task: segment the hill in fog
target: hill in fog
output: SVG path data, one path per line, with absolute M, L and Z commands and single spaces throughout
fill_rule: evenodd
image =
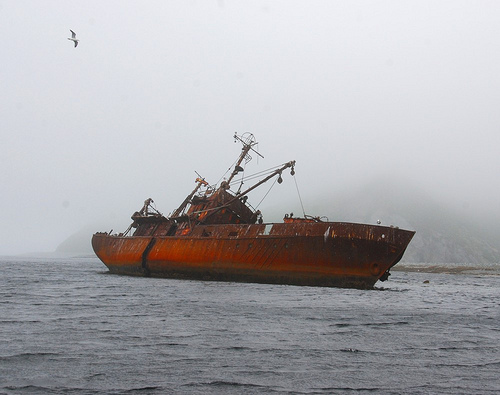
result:
M 373 224 L 380 220 L 384 226 L 392 225 L 417 232 L 404 255 L 402 262 L 423 263 L 466 263 L 479 264 L 500 262 L 500 244 L 498 237 L 500 226 L 494 218 L 480 218 L 466 212 L 460 212 L 428 196 L 414 187 L 392 185 L 386 182 L 379 182 L 336 196 L 332 196 L 313 205 L 311 214 L 325 213 L 331 221 L 359 222 Z
M 386 226 L 392 225 L 417 232 L 404 255 L 402 262 L 411 263 L 454 263 L 477 264 L 500 263 L 500 243 L 497 236 L 500 232 L 500 226 L 494 217 L 488 220 L 477 218 L 452 209 L 441 203 L 436 201 L 415 188 L 390 185 L 386 183 L 375 183 L 356 190 L 350 190 L 342 194 L 332 195 L 306 203 L 308 214 L 315 215 L 326 215 L 330 221 L 357 222 L 375 224 L 379 220 Z M 93 233 L 105 229 L 101 226 L 91 225 L 72 235 L 58 246 L 57 252 L 86 254 L 92 252 L 90 241 Z M 281 218 L 283 214 L 280 209 L 266 209 L 265 217 Z M 270 210 L 277 215 L 271 215 Z
M 88 254 L 93 253 L 91 242 L 92 234 L 97 231 L 94 226 L 88 226 L 75 233 L 70 236 L 65 240 L 57 247 L 56 252 L 60 253 L 81 254 Z

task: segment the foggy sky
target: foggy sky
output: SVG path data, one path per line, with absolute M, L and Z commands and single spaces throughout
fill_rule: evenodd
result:
M 410 183 L 453 205 L 499 217 L 500 125 L 500 2 L 494 1 L 90 1 L 83 2 L 0 0 L 1 95 L 0 102 L 2 227 L 0 233 L 0 254 L 54 250 L 67 236 L 90 224 L 99 224 L 95 230 L 124 230 L 132 213 L 150 196 L 164 215 L 175 209 L 194 186 L 195 169 L 211 182 L 217 182 L 241 151 L 231 135 L 248 131 L 255 134 L 263 157 L 247 165 L 256 172 L 295 158 L 297 179 L 305 205 L 317 196 L 333 194 L 374 179 L 393 180 L 396 189 Z M 291 209 L 298 211 L 295 184 L 289 175 L 270 193 L 270 205 L 284 193 Z M 68 39 L 72 28 L 81 42 L 76 49 Z

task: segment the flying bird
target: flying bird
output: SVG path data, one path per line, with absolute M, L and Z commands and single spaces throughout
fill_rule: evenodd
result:
M 76 38 L 76 33 L 70 29 L 71 33 L 72 33 L 72 37 L 67 39 L 70 40 L 74 42 L 74 47 L 76 48 L 78 44 L 79 40 L 77 39 Z

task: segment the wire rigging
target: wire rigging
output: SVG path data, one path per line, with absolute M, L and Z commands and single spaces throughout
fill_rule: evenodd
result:
M 237 158 L 232 164 L 220 178 L 215 185 L 218 185 L 226 176 L 234 167 L 238 160 Z
M 250 181 L 262 176 L 262 175 L 266 175 L 271 173 L 276 169 L 280 167 L 282 165 L 277 165 L 279 166 L 275 166 L 266 170 L 260 171 L 262 172 L 255 173 L 246 177 L 243 177 L 235 180 L 230 183 L 230 185 L 234 185 L 242 181 Z
M 294 180 L 298 195 L 302 210 L 304 217 L 306 217 L 306 216 L 303 204 L 300 193 L 297 182 L 296 176 L 295 175 L 293 176 Z
M 260 205 L 265 199 L 270 192 L 272 188 L 273 188 L 277 181 L 277 178 L 276 178 L 269 189 L 258 204 L 256 206 L 254 209 L 255 210 L 257 210 Z

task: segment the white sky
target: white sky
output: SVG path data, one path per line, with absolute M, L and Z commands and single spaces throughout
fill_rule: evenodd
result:
M 1 147 L 0 202 L 3 212 L 0 234 L 0 254 L 54 250 L 67 236 L 90 224 L 101 223 L 96 232 L 128 224 L 130 215 L 150 196 L 165 215 L 175 208 L 194 187 L 195 169 L 212 182 L 217 181 L 241 150 L 232 140 L 233 133 L 254 132 L 264 158 L 251 162 L 255 172 L 295 158 L 302 197 L 311 200 L 318 194 L 334 193 L 377 178 L 420 187 L 453 206 L 482 210 L 500 218 L 499 174 L 500 170 L 500 2 L 496 1 L 134 1 L 0 1 L 0 127 Z M 286 176 L 284 184 L 273 190 L 271 201 L 296 190 L 292 180 Z M 71 28 L 81 41 L 76 49 L 68 39 Z M 292 207 L 298 198 L 289 197 Z

